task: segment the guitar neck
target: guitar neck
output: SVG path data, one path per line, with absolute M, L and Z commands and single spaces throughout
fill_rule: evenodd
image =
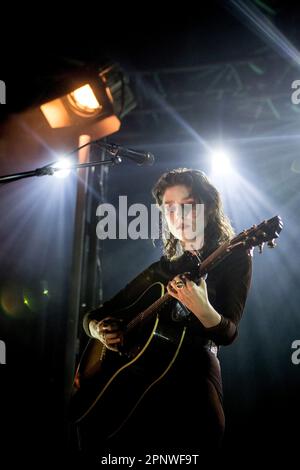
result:
M 240 247 L 244 246 L 243 242 L 239 241 L 237 236 L 230 242 L 228 242 L 220 246 L 211 254 L 204 260 L 203 260 L 199 269 L 199 278 L 205 275 L 226 258 L 235 250 Z
M 210 255 L 203 261 L 199 267 L 197 275 L 198 279 L 199 279 L 210 271 L 218 264 L 226 258 L 231 254 L 232 250 L 231 247 L 229 250 L 229 242 L 219 247 Z M 168 292 L 158 299 L 151 305 L 145 310 L 140 313 L 135 317 L 128 323 L 126 328 L 126 332 L 128 332 L 134 328 L 134 327 L 150 318 L 155 314 L 173 298 Z M 238 243 L 233 246 L 237 246 L 241 244 Z

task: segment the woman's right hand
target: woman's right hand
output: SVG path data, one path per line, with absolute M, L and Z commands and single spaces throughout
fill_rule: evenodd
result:
M 117 351 L 120 349 L 117 347 L 123 344 L 123 332 L 121 326 L 121 320 L 117 319 L 113 317 L 107 317 L 100 321 L 93 320 L 89 323 L 89 327 L 92 337 L 99 340 L 109 349 L 113 351 Z

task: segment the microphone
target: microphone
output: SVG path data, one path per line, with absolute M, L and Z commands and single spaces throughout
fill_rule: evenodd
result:
M 106 149 L 108 151 L 115 156 L 125 157 L 131 159 L 139 165 L 151 165 L 154 163 L 155 159 L 153 154 L 149 152 L 141 150 L 136 150 L 128 148 L 115 144 L 111 143 L 97 142 L 98 144 L 103 145 Z
M 128 158 L 134 161 L 139 165 L 151 165 L 154 163 L 155 159 L 153 154 L 149 152 L 143 151 L 138 151 L 133 149 L 121 147 L 122 146 L 117 146 L 119 147 L 117 155 Z

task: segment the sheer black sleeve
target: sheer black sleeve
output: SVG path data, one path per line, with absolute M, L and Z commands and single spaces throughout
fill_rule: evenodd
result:
M 217 267 L 215 269 L 219 271 L 213 275 L 216 279 L 215 298 L 213 306 L 221 316 L 221 321 L 218 325 L 208 328 L 203 328 L 205 336 L 213 341 L 218 345 L 226 345 L 232 343 L 238 332 L 238 325 L 243 313 L 247 297 L 251 282 L 252 270 L 252 256 L 249 251 L 241 250 L 232 254 Z

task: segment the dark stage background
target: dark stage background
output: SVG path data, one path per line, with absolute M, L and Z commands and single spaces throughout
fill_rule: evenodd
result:
M 96 187 L 93 202 L 96 206 L 101 199 L 116 204 L 119 195 L 128 195 L 128 203 L 151 203 L 151 187 L 163 171 L 182 166 L 200 168 L 210 175 L 222 194 L 227 212 L 237 232 L 279 213 L 285 225 L 275 250 L 265 249 L 262 255 L 255 251 L 252 285 L 237 339 L 233 345 L 221 348 L 226 422 L 224 452 L 233 463 L 252 461 L 258 468 L 262 461 L 292 463 L 297 450 L 300 418 L 299 405 L 300 367 L 292 362 L 292 343 L 300 338 L 299 301 L 299 271 L 300 106 L 291 102 L 292 82 L 300 79 L 299 7 L 293 2 L 268 0 L 247 2 L 201 2 L 197 7 L 190 5 L 173 6 L 163 13 L 158 5 L 131 7 L 84 5 L 74 7 L 66 18 L 49 3 L 44 4 L 45 11 L 19 11 L 18 16 L 7 14 L 10 31 L 1 35 L 0 79 L 6 83 L 6 104 L 0 105 L 0 174 L 31 170 L 55 160 L 53 153 L 77 147 L 77 133 L 44 131 L 45 126 L 26 114 L 53 96 L 58 96 L 73 77 L 95 64 L 101 67 L 108 62 L 117 62 L 129 78 L 137 106 L 122 119 L 120 130 L 106 139 L 126 146 L 151 151 L 156 157 L 154 166 L 138 166 L 130 161 L 102 171 L 104 188 Z M 70 298 L 72 291 L 72 246 L 75 230 L 76 179 L 74 175 L 60 180 L 47 176 L 20 180 L 0 187 L 0 339 L 6 344 L 6 364 L 0 364 L 1 394 L 1 455 L 22 461 L 43 463 L 72 452 L 72 436 L 66 422 L 65 398 Z M 86 285 L 81 297 L 81 316 L 102 295 L 104 300 L 109 298 L 144 268 L 161 256 L 161 249 L 149 240 L 109 240 L 97 245 L 97 256 L 101 263 L 97 268 L 97 296 L 93 295 L 92 284 Z M 207 148 L 223 148 L 230 154 L 234 173 L 222 173 L 222 161 L 215 172 L 211 174 L 211 157 Z M 93 210 L 90 227 L 96 227 L 97 217 Z

